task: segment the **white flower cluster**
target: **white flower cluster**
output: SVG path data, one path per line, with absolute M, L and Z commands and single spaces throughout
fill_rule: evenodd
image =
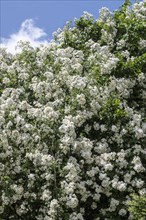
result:
M 0 115 L 1 137 L 0 146 L 0 219 L 59 220 L 109 219 L 109 215 L 114 217 L 111 219 L 131 219 L 126 206 L 130 193 L 135 192 L 143 195 L 146 191 L 146 131 L 145 127 L 146 119 L 145 102 L 146 76 L 146 68 L 140 69 L 143 64 L 145 57 L 141 52 L 136 52 L 139 57 L 132 55 L 126 40 L 128 36 L 121 37 L 114 17 L 107 8 L 102 8 L 99 20 L 94 23 L 99 25 L 100 35 L 99 40 L 91 39 L 91 35 L 84 43 L 85 36 L 91 32 L 86 28 L 94 22 L 92 16 L 86 12 L 81 18 L 82 25 L 69 29 L 66 27 L 63 31 L 59 30 L 56 35 L 56 41 L 51 41 L 48 45 L 35 49 L 26 43 L 22 43 L 22 52 L 13 56 L 1 49 Z M 145 21 L 145 2 L 135 3 L 132 10 L 136 19 Z M 138 73 L 135 73 L 136 69 L 134 65 L 139 62 L 140 56 L 143 56 L 140 65 Z M 145 42 L 140 35 L 140 49 Z M 126 19 L 130 19 L 130 14 L 128 10 Z M 81 35 L 82 29 L 86 34 Z M 131 74 L 131 65 L 134 70 Z M 87 27 L 84 27 L 87 22 Z

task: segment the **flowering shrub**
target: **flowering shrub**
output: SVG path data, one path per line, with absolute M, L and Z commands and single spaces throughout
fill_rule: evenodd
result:
M 127 207 L 131 193 L 145 194 L 146 190 L 146 115 L 145 107 L 146 99 L 146 1 L 133 4 L 131 10 L 127 1 L 120 9 L 112 13 L 106 8 L 102 8 L 98 20 L 94 20 L 93 16 L 85 12 L 79 20 L 75 20 L 75 27 L 68 23 L 65 27 L 54 34 L 54 39 L 47 45 L 34 49 L 28 43 L 20 42 L 22 52 L 12 55 L 1 49 L 1 72 L 0 101 L 1 105 L 0 116 L 1 133 L 0 162 L 0 218 L 14 220 L 111 220 L 132 219 Z

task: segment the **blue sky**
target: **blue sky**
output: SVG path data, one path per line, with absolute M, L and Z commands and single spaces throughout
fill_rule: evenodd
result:
M 25 40 L 26 39 L 22 37 L 25 35 L 27 40 L 26 32 L 28 32 L 27 27 L 29 27 L 29 37 L 35 38 L 34 41 L 38 41 L 43 38 L 48 41 L 52 38 L 52 32 L 56 31 L 59 28 L 63 28 L 66 22 L 66 21 L 73 20 L 75 16 L 78 18 L 82 15 L 84 11 L 88 11 L 89 13 L 93 14 L 96 19 L 99 14 L 99 9 L 102 7 L 108 7 L 112 11 L 119 8 L 123 4 L 124 0 L 73 0 L 75 1 L 67 0 L 56 0 L 52 1 L 48 0 L 44 1 L 44 0 L 1 0 L 1 35 L 2 41 L 6 43 L 9 40 L 14 41 L 14 39 L 20 40 L 21 38 Z M 135 2 L 134 0 L 131 2 Z M 31 31 L 32 28 L 32 33 Z

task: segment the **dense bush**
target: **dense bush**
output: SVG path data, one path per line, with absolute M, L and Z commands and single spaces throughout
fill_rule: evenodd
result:
M 142 196 L 139 196 L 135 194 L 132 194 L 132 201 L 129 202 L 129 211 L 133 214 L 133 218 L 136 220 L 145 220 L 146 218 L 146 194 Z
M 122 220 L 132 219 L 127 206 L 132 192 L 142 195 L 146 192 L 146 99 L 146 1 L 135 4 L 130 9 L 130 5 L 127 1 L 119 10 L 112 13 L 106 8 L 102 8 L 98 20 L 94 20 L 91 14 L 85 13 L 80 19 L 75 21 L 75 25 L 69 23 L 61 30 L 54 34 L 54 39 L 48 45 L 35 49 L 27 43 L 21 42 L 22 51 L 13 56 L 1 48 L 1 55 L 0 114 L 1 135 L 0 150 L 0 219 L 7 220 L 111 220 Z

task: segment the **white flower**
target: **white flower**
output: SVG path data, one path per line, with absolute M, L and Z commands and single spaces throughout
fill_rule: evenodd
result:
M 145 169 L 142 164 L 141 161 L 140 157 L 139 156 L 135 156 L 132 161 L 132 162 L 134 165 L 134 170 L 138 172 L 139 173 L 140 172 L 144 172 L 145 170 Z
M 97 203 L 93 202 L 91 206 L 91 207 L 93 210 L 97 208 Z
M 103 22 L 111 15 L 111 13 L 108 8 L 104 7 L 102 7 L 99 11 L 100 15 L 99 20 Z
M 80 105 L 84 105 L 86 102 L 85 95 L 83 94 L 79 94 L 81 95 L 77 95 L 77 100 Z
M 127 213 L 128 212 L 124 209 L 120 209 L 119 214 L 121 216 L 125 216 Z
M 135 135 L 138 139 L 143 137 L 144 135 L 143 129 L 136 127 L 135 128 Z
M 137 178 L 136 183 L 137 188 L 142 188 L 144 184 L 144 181 L 140 180 L 139 181 Z
M 91 177 L 95 176 L 96 172 L 95 174 L 95 170 L 91 169 L 93 170 L 87 171 L 87 175 Z
M 54 76 L 52 72 L 46 72 L 45 71 L 44 76 L 46 76 L 47 79 L 51 80 L 55 77 Z
M 87 79 L 84 77 L 77 76 L 75 75 L 76 76 L 71 76 L 70 79 L 67 80 L 67 84 L 70 88 L 71 89 L 76 88 L 82 90 L 85 88 Z
M 58 200 L 57 199 L 53 199 L 50 204 L 50 208 L 53 209 L 58 207 Z
M 102 124 L 101 126 L 100 124 L 100 128 L 102 132 L 107 131 L 106 125 Z
M 4 78 L 3 79 L 3 83 L 5 84 L 9 84 L 10 83 L 10 79 L 6 77 Z
M 71 195 L 70 195 L 67 197 L 67 201 L 66 205 L 71 208 L 73 209 L 76 208 L 77 204 L 78 206 L 78 200 L 75 194 Z
M 0 163 L 0 172 L 4 170 L 4 164 Z
M 99 124 L 94 122 L 94 128 L 95 130 L 99 130 L 100 127 Z
M 99 175 L 99 179 L 102 180 L 105 178 L 106 178 L 107 174 L 105 173 L 100 173 Z
M 110 184 L 109 179 L 110 178 L 107 178 L 103 180 L 101 184 L 104 188 L 110 187 L 109 186 Z
M 84 15 L 83 13 L 82 17 L 87 20 L 92 19 L 93 19 L 93 15 L 91 14 L 86 11 L 84 11 Z
M 126 183 L 122 182 L 118 182 L 117 189 L 120 191 L 125 191 L 127 187 Z
M 127 173 L 124 175 L 124 182 L 129 183 L 130 183 L 132 176 L 131 174 Z
M 113 132 L 117 132 L 118 130 L 118 128 L 114 125 L 113 124 L 111 129 Z
M 58 118 L 58 116 L 57 112 L 55 112 L 53 108 L 49 106 L 48 106 L 44 108 L 44 113 L 45 117 L 50 118 L 48 119 Z
M 72 66 L 73 70 L 78 72 L 81 73 L 83 69 L 82 65 L 78 63 L 77 63 L 73 65 Z
M 133 169 L 139 173 L 140 172 L 144 172 L 145 170 L 145 169 L 140 162 L 139 164 L 137 164 L 133 167 L 135 168 Z
M 117 49 L 122 49 L 125 45 L 126 43 L 124 39 L 121 39 L 121 40 L 117 42 Z
M 23 191 L 24 191 L 23 187 L 19 185 L 13 184 L 12 186 L 11 184 L 11 188 L 15 191 L 16 194 L 22 195 Z
M 97 193 L 93 196 L 93 200 L 97 201 L 101 201 L 100 200 L 101 195 Z
M 113 165 L 110 163 L 107 164 L 106 163 L 104 167 L 106 171 L 111 170 L 109 171 L 113 170 Z

